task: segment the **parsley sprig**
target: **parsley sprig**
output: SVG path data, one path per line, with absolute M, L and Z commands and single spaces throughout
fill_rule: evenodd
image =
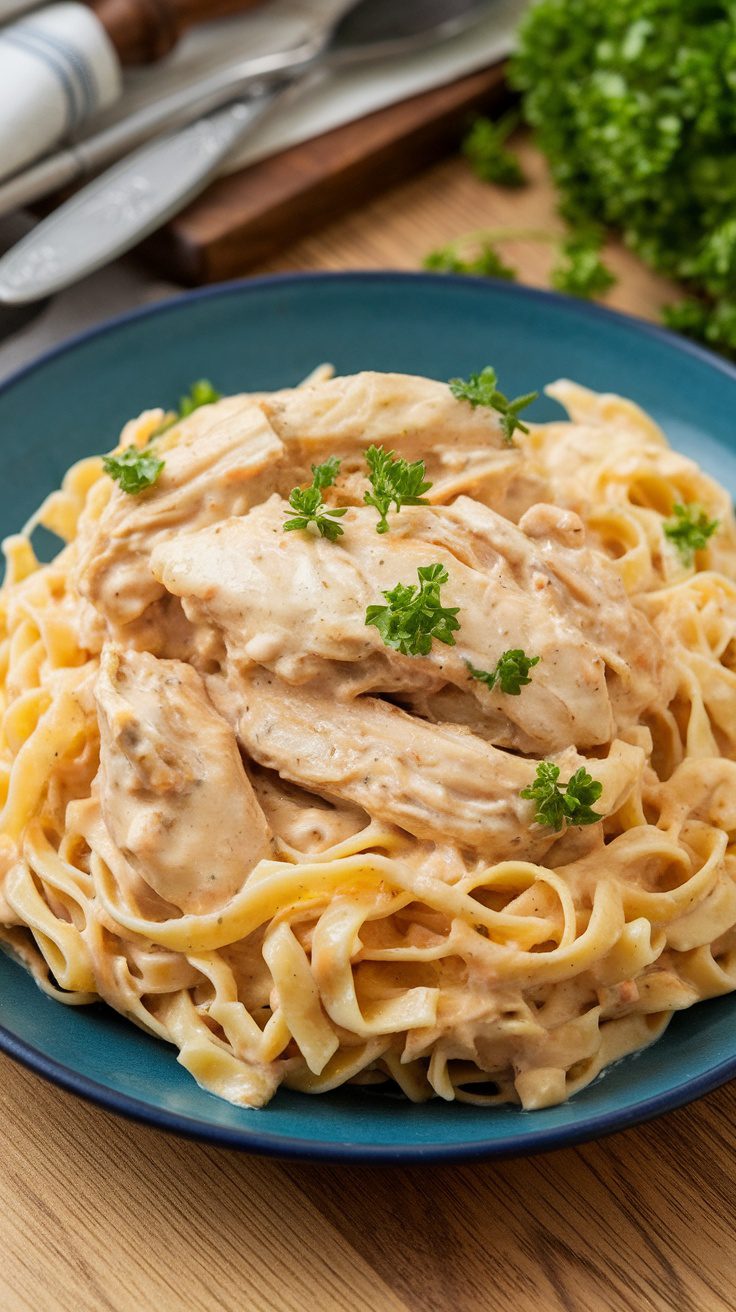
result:
M 509 226 L 485 228 L 463 234 L 443 246 L 429 252 L 423 261 L 423 268 L 438 273 L 454 273 L 512 280 L 517 276 L 516 270 L 504 261 L 497 247 L 507 242 L 533 242 L 555 246 L 558 258 L 549 278 L 553 286 L 569 295 L 587 298 L 601 296 L 615 284 L 616 278 L 600 255 L 604 235 L 603 230 L 587 221 L 573 225 L 565 234 L 542 229 Z M 692 317 L 693 312 L 692 308 L 686 312 Z M 687 302 L 690 307 L 696 306 L 694 302 Z
M 335 482 L 339 474 L 341 465 L 341 460 L 334 455 L 329 457 L 326 461 L 318 465 L 312 464 L 311 469 L 313 476 L 313 480 L 312 485 L 320 490 L 332 486 Z
M 663 533 L 674 544 L 685 566 L 692 565 L 695 552 L 706 547 L 709 539 L 719 526 L 719 519 L 709 520 L 706 511 L 698 503 L 674 504 L 672 517 L 663 523 Z
M 466 661 L 470 677 L 484 683 L 490 691 L 498 683 L 505 694 L 515 696 L 520 695 L 522 686 L 530 684 L 532 680 L 529 676 L 529 670 L 540 662 L 540 656 L 528 657 L 522 649 L 510 649 L 502 653 L 492 671 L 485 671 L 474 667 L 470 661 Z
M 392 589 L 381 592 L 389 605 L 372 605 L 366 609 L 365 624 L 376 626 L 386 645 L 406 655 L 428 655 L 434 638 L 450 646 L 456 645 L 453 633 L 461 627 L 456 617 L 459 607 L 442 607 L 440 589 L 448 580 L 449 576 L 443 565 L 436 563 L 418 568 L 419 586 L 398 584 Z
M 558 291 L 585 299 L 601 296 L 616 284 L 616 278 L 601 258 L 602 234 L 594 230 L 583 230 L 571 233 L 562 243 L 561 252 L 562 257 L 551 272 L 551 283 Z
M 506 146 L 506 141 L 519 123 L 519 115 L 512 111 L 495 122 L 485 116 L 477 116 L 462 143 L 462 152 L 479 180 L 511 188 L 523 186 L 526 181 L 518 156 Z
M 591 776 L 584 767 L 579 767 L 562 790 L 558 783 L 561 768 L 550 761 L 541 761 L 537 766 L 535 782 L 519 792 L 521 797 L 537 802 L 535 821 L 558 832 L 568 825 L 581 826 L 594 823 L 603 817 L 592 809 L 592 804 L 600 798 L 603 790 L 602 784 Z
M 513 434 L 517 429 L 525 433 L 529 432 L 528 428 L 518 417 L 520 411 L 537 399 L 538 393 L 532 392 L 510 400 L 497 388 L 497 375 L 493 367 L 487 366 L 478 373 L 472 374 L 467 380 L 456 378 L 450 380 L 449 385 L 452 394 L 459 400 L 467 401 L 473 408 L 480 406 L 491 408 L 499 414 L 505 441 L 508 445 L 513 445 Z
M 433 485 L 425 479 L 425 463 L 421 460 L 410 463 L 404 459 L 396 457 L 394 451 L 386 451 L 383 447 L 371 445 L 365 452 L 372 491 L 364 494 L 365 503 L 374 506 L 380 514 L 376 532 L 383 534 L 389 530 L 387 515 L 392 503 L 398 512 L 403 505 L 418 505 L 427 504 L 423 494 Z
M 307 530 L 334 542 L 344 531 L 342 527 L 334 521 L 347 513 L 348 507 L 332 507 L 325 504 L 322 497 L 322 490 L 334 484 L 340 468 L 340 460 L 333 456 L 321 465 L 312 465 L 313 482 L 306 488 L 295 487 L 290 493 L 289 504 L 292 510 L 296 512 L 295 517 L 284 521 L 284 531 Z
M 103 457 L 103 469 L 121 488 L 127 494 L 136 495 L 154 484 L 164 467 L 165 462 L 153 453 L 149 444 L 146 448 L 127 447 L 120 454 Z
M 188 393 L 180 398 L 178 410 L 178 418 L 185 418 L 195 410 L 206 405 L 212 404 L 221 399 L 221 393 L 215 389 L 210 381 L 206 379 L 201 379 L 192 384 Z
M 207 379 L 193 382 L 188 393 L 180 398 L 178 409 L 175 415 L 170 414 L 152 434 L 146 446 L 142 448 L 130 446 L 117 455 L 103 457 L 103 470 L 117 482 L 123 491 L 131 495 L 137 495 L 155 483 L 164 467 L 166 461 L 155 454 L 155 440 L 173 426 L 179 419 L 183 419 L 202 406 L 214 403 L 222 396 Z
M 483 241 L 475 254 L 463 255 L 458 243 L 450 243 L 429 252 L 423 261 L 423 267 L 430 271 L 441 273 L 452 273 L 497 278 L 509 281 L 516 280 L 517 274 L 514 268 L 506 263 L 490 241 Z

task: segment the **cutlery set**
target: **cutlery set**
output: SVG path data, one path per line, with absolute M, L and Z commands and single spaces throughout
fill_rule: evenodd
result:
M 240 58 L 201 79 L 197 87 L 171 93 L 80 143 L 66 146 L 0 185 L 0 215 L 96 172 L 95 178 L 55 210 L 0 259 L 0 304 L 18 306 L 44 298 L 115 259 L 162 225 L 203 190 L 267 115 L 290 106 L 299 96 L 333 72 L 427 48 L 466 29 L 487 11 L 487 0 L 402 0 L 349 0 L 334 7 L 329 21 L 315 22 L 302 40 L 285 50 L 249 58 Z M 96 11 L 116 58 L 127 61 L 156 58 L 170 48 L 184 28 L 202 16 L 202 0 L 156 0 L 169 21 L 132 22 L 131 10 L 139 11 L 139 0 L 97 0 Z M 249 7 L 239 0 L 221 0 L 207 6 L 207 17 Z

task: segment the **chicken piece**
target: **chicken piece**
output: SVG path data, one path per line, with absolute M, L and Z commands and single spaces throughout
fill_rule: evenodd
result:
M 255 670 L 244 676 L 211 676 L 206 683 L 214 702 L 231 722 L 242 745 L 254 760 L 305 788 L 354 803 L 379 820 L 397 825 L 416 837 L 455 845 L 476 852 L 488 861 L 517 859 L 540 860 L 559 836 L 553 831 L 533 824 L 534 804 L 519 797 L 520 791 L 534 780 L 537 762 L 500 751 L 464 729 L 447 725 L 430 725 L 392 705 L 366 696 L 339 706 L 327 687 L 321 692 L 295 690 L 264 671 Z M 641 775 L 645 758 L 641 748 L 616 741 L 607 760 L 584 761 L 571 748 L 558 759 L 565 778 L 584 763 L 605 789 L 596 810 L 605 815 L 619 807 Z
M 573 744 L 582 749 L 609 742 L 618 726 L 630 723 L 657 694 L 662 663 L 660 646 L 651 627 L 634 613 L 612 564 L 581 546 L 584 530 L 576 516 L 545 506 L 528 513 L 532 537 L 489 509 L 463 497 L 448 507 L 404 507 L 387 535 L 376 534 L 376 513 L 368 507 L 353 507 L 341 521 L 345 535 L 335 544 L 305 532 L 283 532 L 289 508 L 276 496 L 247 515 L 162 544 L 153 553 L 151 569 L 168 590 L 181 598 L 191 623 L 213 628 L 223 636 L 229 660 L 241 666 L 257 662 L 292 684 L 328 678 L 335 695 L 345 699 L 367 691 L 393 694 L 429 719 L 468 724 L 495 744 L 541 755 Z M 440 562 L 450 577 L 442 589 L 442 605 L 459 608 L 455 647 L 435 641 L 427 657 L 402 654 L 386 646 L 377 628 L 365 625 L 365 609 L 398 583 L 417 584 L 417 567 Z M 468 665 L 491 672 L 503 651 L 516 648 L 540 657 L 520 695 L 508 695 L 498 683 L 492 690 L 469 675 Z
M 134 497 L 115 488 L 100 519 L 80 518 L 78 586 L 105 617 L 113 634 L 130 639 L 130 628 L 162 594 L 146 566 L 153 545 L 177 531 L 191 531 L 231 514 L 241 514 L 275 490 L 286 497 L 294 486 L 311 480 L 311 465 L 337 453 L 346 464 L 339 490 L 342 500 L 362 502 L 366 485 L 363 452 L 372 443 L 383 443 L 410 457 L 427 457 L 428 476 L 435 482 L 430 499 L 444 501 L 464 490 L 500 503 L 520 463 L 519 451 L 504 445 L 495 412 L 456 401 L 446 384 L 411 376 L 366 373 L 260 397 L 234 396 L 198 410 L 165 435 L 160 448 L 166 464 L 154 487 Z
M 298 445 L 306 458 L 318 462 L 333 453 L 349 456 L 352 451 L 361 455 L 370 444 L 392 447 L 407 460 L 426 459 L 431 449 L 441 457 L 453 452 L 475 452 L 487 455 L 491 448 L 518 461 L 518 454 L 505 444 L 497 414 L 487 407 L 472 408 L 467 402 L 457 400 L 446 383 L 412 375 L 366 371 L 267 395 L 259 402 L 278 436 L 288 445 Z
M 110 837 L 137 874 L 167 902 L 185 912 L 202 913 L 224 903 L 238 891 L 251 869 L 269 850 L 270 830 L 246 775 L 232 729 L 214 709 L 195 670 L 179 661 L 161 661 L 147 653 L 126 652 L 108 644 L 103 650 L 96 691 L 101 747 L 97 787 L 104 821 Z
M 428 478 L 434 484 L 426 496 L 432 502 L 444 502 L 464 492 L 501 507 L 522 463 L 519 450 L 505 443 L 497 414 L 487 407 L 474 407 L 454 397 L 446 383 L 411 375 L 367 371 L 272 394 L 260 402 L 274 429 L 290 450 L 297 446 L 306 467 L 336 453 L 342 458 L 344 475 L 363 467 L 363 453 L 370 445 L 383 446 L 408 460 L 424 459 Z M 362 502 L 363 481 L 361 477 L 355 501 Z
M 241 514 L 270 493 L 274 468 L 283 454 L 283 447 L 258 406 L 246 398 L 230 398 L 199 410 L 177 427 L 182 437 L 173 448 L 163 451 L 165 466 L 153 488 L 133 497 L 116 486 L 99 520 L 80 519 L 77 575 L 79 589 L 106 618 L 114 634 L 137 621 L 164 593 L 147 566 L 153 544 L 177 531 L 193 530 L 233 514 Z

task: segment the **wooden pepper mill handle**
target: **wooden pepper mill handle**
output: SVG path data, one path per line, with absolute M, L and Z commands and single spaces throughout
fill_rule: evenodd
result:
M 182 33 L 191 25 L 244 11 L 255 6 L 260 0 L 87 0 L 105 28 L 123 65 L 152 62 L 165 56 L 175 45 Z

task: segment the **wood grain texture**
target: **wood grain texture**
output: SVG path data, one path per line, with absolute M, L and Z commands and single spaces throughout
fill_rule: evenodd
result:
M 533 1159 L 458 1167 L 404 1169 L 283 1164 L 203 1147 L 113 1117 L 62 1092 L 0 1057 L 0 1312 L 390 1312 L 736 1312 L 736 1221 L 736 1085 L 732 1085 L 661 1120 L 594 1144 Z M 480 186 L 459 161 L 448 161 L 294 247 L 270 268 L 416 267 L 426 249 L 470 228 L 513 221 L 554 224 L 554 204 L 540 158 L 521 143 L 532 186 L 520 194 Z M 610 303 L 653 317 L 674 289 L 644 271 L 628 253 L 613 246 L 609 258 L 621 276 Z M 544 284 L 551 253 L 536 244 L 518 244 L 505 250 L 531 283 Z
M 238 276 L 293 241 L 350 210 L 443 156 L 453 147 L 473 111 L 488 110 L 507 98 L 502 67 L 497 65 L 431 91 L 410 98 L 289 149 L 221 180 L 140 247 L 142 254 L 158 271 L 188 284 L 200 284 Z
M 191 25 L 240 12 L 253 6 L 261 0 L 86 0 L 96 13 L 124 65 L 132 65 L 159 60 L 170 52 L 186 29 Z
M 526 134 L 519 134 L 512 143 L 520 155 L 529 185 L 519 190 L 505 190 L 479 183 L 463 160 L 454 155 L 370 202 L 257 266 L 254 272 L 308 269 L 385 268 L 418 269 L 429 250 L 470 232 L 500 228 L 537 229 L 562 235 L 565 226 L 556 212 L 556 198 L 544 160 Z M 650 271 L 620 243 L 610 240 L 604 258 L 619 280 L 602 301 L 610 307 L 656 320 L 661 306 L 683 294 L 674 284 Z M 506 259 L 518 272 L 520 281 L 533 286 L 548 287 L 551 267 L 556 257 L 554 244 L 519 239 L 499 245 Z
M 732 1085 L 656 1123 L 581 1148 L 519 1161 L 448 1167 L 379 1168 L 282 1164 L 206 1147 L 127 1122 L 73 1099 L 0 1057 L 0 1189 L 2 1194 L 0 1304 L 4 1312 L 299 1312 L 588 1312 L 732 1312 L 736 1309 L 733 1200 L 736 1183 L 736 1091 Z

